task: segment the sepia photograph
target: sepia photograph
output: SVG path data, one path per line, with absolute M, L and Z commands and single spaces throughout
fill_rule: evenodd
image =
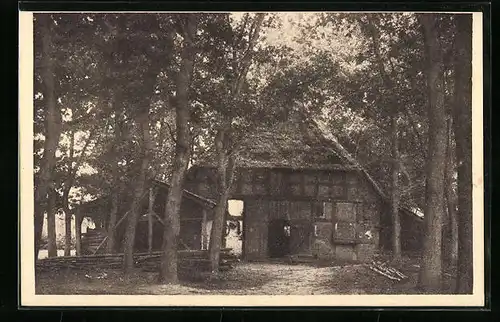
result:
M 482 13 L 458 12 L 20 12 L 20 104 L 20 274 L 21 305 L 42 306 L 482 306 L 485 302 L 482 65 Z

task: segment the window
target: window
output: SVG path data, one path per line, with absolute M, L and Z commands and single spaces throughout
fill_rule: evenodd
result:
M 326 218 L 326 202 L 314 202 L 312 206 L 314 219 L 315 218 L 319 218 L 322 219 Z
M 288 179 L 290 183 L 302 183 L 302 175 L 299 173 L 293 173 L 289 175 Z
M 266 171 L 261 169 L 256 169 L 252 171 L 251 171 L 250 175 L 251 177 L 251 181 L 253 181 L 255 183 L 266 183 L 267 175 Z
M 337 217 L 337 220 L 342 221 L 354 222 L 356 221 L 357 213 L 357 204 L 352 203 L 348 203 L 340 202 L 342 203 L 337 203 L 337 209 L 336 213 Z
M 306 174 L 302 177 L 304 178 L 304 183 L 307 184 L 315 184 L 317 179 L 315 175 L 311 174 Z

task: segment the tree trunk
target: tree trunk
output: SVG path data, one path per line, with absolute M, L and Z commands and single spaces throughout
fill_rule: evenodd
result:
M 74 150 L 75 138 L 75 134 L 73 130 L 71 132 L 69 155 L 68 178 L 65 183 L 64 187 L 63 196 L 63 204 L 65 219 L 65 239 L 64 256 L 71 256 L 71 228 L 72 214 L 69 208 L 69 194 L 71 190 L 73 171 Z
M 447 127 L 448 131 L 447 154 L 447 158 L 445 174 L 445 192 L 447 213 L 448 217 L 447 224 L 449 227 L 448 231 L 449 235 L 447 239 L 445 240 L 447 244 L 446 251 L 449 255 L 449 265 L 454 268 L 457 264 L 458 256 L 458 236 L 457 213 L 456 208 L 457 202 L 454 187 L 454 181 L 455 164 L 453 156 L 452 135 L 452 121 L 449 117 Z
M 56 231 L 56 225 L 55 221 L 56 217 L 55 196 L 55 191 L 49 191 L 48 201 L 47 214 L 47 227 L 48 249 L 48 257 L 57 257 Z
M 75 215 L 75 243 L 76 255 L 78 256 L 82 255 L 81 246 L 81 227 L 83 219 L 78 210 L 77 211 Z
M 226 205 L 224 213 L 221 241 L 221 249 L 226 248 L 227 246 L 227 236 L 229 235 L 228 218 L 228 200 L 229 194 L 228 194 L 224 202 Z
M 420 14 L 418 18 L 423 28 L 427 63 L 428 63 L 426 70 L 430 101 L 430 105 L 428 113 L 429 127 L 428 158 L 426 172 L 426 203 L 424 211 L 424 225 L 425 229 L 422 261 L 419 279 L 419 287 L 425 291 L 439 292 L 441 288 L 441 251 L 442 225 L 444 206 L 444 171 L 446 159 L 446 115 L 444 105 L 444 92 L 442 51 L 437 30 L 438 16 L 431 14 Z
M 149 192 L 149 196 L 148 217 L 148 252 L 152 254 L 153 248 L 153 217 L 154 205 L 155 197 L 153 189 L 153 187 L 151 187 Z
M 228 198 L 232 183 L 232 178 L 234 173 L 235 163 L 235 154 L 227 155 L 227 145 L 226 130 L 220 128 L 215 140 L 215 144 L 218 157 L 218 163 L 217 167 L 218 177 L 218 191 L 219 195 L 215 209 L 210 238 L 209 249 L 209 253 L 212 273 L 216 273 L 219 271 L 220 255 L 221 246 L 224 244 L 223 239 L 225 239 L 225 230 L 224 232 L 226 218 Z
M 231 119 L 224 119 L 215 139 L 218 161 L 218 191 L 219 195 L 217 204 L 215 209 L 210 238 L 209 249 L 209 253 L 212 273 L 217 273 L 219 270 L 219 262 L 221 246 L 225 246 L 227 204 L 235 166 L 236 151 L 229 151 L 228 143 L 236 139 L 230 137 Z M 236 103 L 239 96 L 249 70 L 253 57 L 252 53 L 259 37 L 261 27 L 266 14 L 258 13 L 252 23 L 248 37 L 249 41 L 244 56 L 239 60 L 235 59 L 234 64 L 235 80 L 232 84 L 230 99 Z M 231 148 L 235 149 L 235 145 Z
M 472 36 L 472 14 L 465 14 L 455 16 L 457 25 L 455 45 L 455 81 L 453 121 L 455 131 L 458 178 L 458 213 L 457 217 L 458 233 L 458 261 L 457 292 L 463 294 L 472 294 L 473 280 L 473 251 L 472 228 Z
M 142 146 L 141 165 L 135 187 L 133 200 L 131 206 L 130 212 L 128 217 L 126 230 L 124 240 L 124 271 L 127 275 L 132 272 L 134 268 L 133 253 L 134 253 L 136 229 L 138 217 L 141 212 L 142 208 L 141 206 L 146 183 L 149 164 L 150 141 L 149 124 L 149 105 L 147 111 L 141 113 L 137 118 L 137 122 L 141 130 L 142 138 Z
M 72 217 L 71 213 L 67 214 L 65 211 L 65 239 L 64 256 L 69 256 L 71 255 L 72 241 L 71 242 L 72 236 L 71 225 L 72 221 Z
M 185 23 L 183 29 L 183 45 L 180 68 L 176 82 L 176 146 L 171 183 L 165 206 L 164 223 L 164 230 L 162 248 L 162 253 L 159 277 L 159 283 L 178 283 L 177 264 L 177 256 L 178 240 L 180 228 L 180 216 L 179 214 L 183 191 L 183 184 L 190 157 L 190 146 L 191 138 L 189 126 L 190 114 L 189 89 L 193 72 L 195 53 L 194 38 L 196 34 L 197 24 L 197 14 L 187 14 L 181 19 L 185 19 Z
M 202 216 L 201 235 L 201 248 L 204 249 L 208 249 L 208 244 L 207 225 L 207 213 L 206 209 L 203 209 L 202 212 Z
M 43 221 L 44 215 L 47 205 L 47 195 L 52 183 L 52 176 L 56 161 L 55 156 L 61 131 L 61 126 L 62 118 L 57 106 L 57 102 L 55 92 L 54 66 L 52 48 L 53 48 L 51 28 L 53 22 L 50 14 L 38 14 L 37 16 L 42 32 L 42 45 L 43 55 L 41 73 L 44 87 L 45 113 L 45 129 L 44 133 L 45 137 L 43 156 L 41 162 L 40 167 L 38 184 L 35 188 L 35 206 L 34 210 L 35 222 L 34 232 L 35 238 L 35 258 L 37 260 L 43 228 Z
M 68 162 L 69 162 L 67 178 L 63 186 L 62 203 L 65 216 L 65 247 L 64 252 L 65 256 L 69 256 L 71 251 L 71 222 L 73 214 L 69 204 L 69 195 L 75 179 L 77 172 L 81 165 L 87 149 L 92 139 L 95 129 L 92 129 L 83 147 L 80 156 L 73 167 L 74 156 L 75 132 L 71 131 L 70 149 Z
M 119 185 L 112 188 L 111 201 L 111 208 L 110 213 L 107 230 L 107 240 L 106 249 L 109 254 L 115 253 L 116 244 L 115 233 L 115 229 L 119 207 L 119 193 L 120 187 Z
M 397 121 L 399 104 L 397 97 L 393 96 L 395 94 L 387 94 L 392 97 L 391 105 L 391 129 L 390 133 L 391 139 L 391 150 L 392 158 L 390 203 L 391 207 L 392 238 L 391 239 L 393 256 L 393 260 L 397 262 L 401 260 L 402 253 L 401 248 L 401 226 L 399 213 L 399 209 L 401 194 L 399 182 L 400 164 L 400 158 L 398 144 L 398 128 Z M 373 49 L 377 64 L 377 67 L 386 91 L 389 93 L 394 90 L 395 86 L 384 65 L 384 61 L 380 52 L 380 33 L 370 13 L 367 16 L 369 30 L 371 34 Z
M 400 168 L 400 159 L 398 145 L 398 135 L 397 114 L 394 114 L 391 119 L 392 152 L 392 159 L 393 163 L 392 172 L 391 203 L 391 213 L 393 230 L 392 239 L 393 261 L 401 261 L 401 228 L 399 212 L 400 196 L 399 176 Z
M 108 253 L 114 253 L 116 247 L 115 232 L 115 228 L 119 209 L 119 205 L 120 195 L 122 185 L 119 177 L 118 160 L 119 156 L 117 155 L 118 149 L 113 145 L 113 153 L 116 158 L 113 162 L 111 171 L 112 173 L 114 185 L 111 191 L 111 207 L 107 230 L 107 237 L 108 237 L 106 246 Z M 115 132 L 115 139 L 117 143 L 123 138 L 122 134 L 121 121 L 121 113 L 118 112 L 116 108 L 115 109 L 116 113 L 115 118 L 115 124 L 114 128 Z M 116 106 L 116 98 L 115 100 L 115 108 Z
M 188 118 L 187 111 L 182 110 L 177 112 L 178 118 L 177 142 L 176 147 L 176 154 L 173 167 L 173 172 L 169 191 L 165 207 L 164 222 L 164 228 L 162 248 L 163 252 L 162 254 L 159 281 L 162 283 L 170 283 L 174 284 L 178 282 L 177 267 L 177 253 L 180 225 L 180 217 L 179 213 L 182 199 L 184 178 L 187 168 L 189 160 L 189 129 L 187 126 L 187 121 L 180 121 Z M 182 130 L 179 130 L 179 122 L 185 122 Z
M 35 262 L 38 258 L 38 256 L 41 244 L 41 240 L 43 229 L 44 218 L 43 209 L 38 209 L 37 211 L 36 207 L 42 208 L 41 207 L 43 206 L 39 205 L 35 205 L 34 226 L 35 248 L 34 257 L 35 255 Z M 41 215 L 40 211 L 42 211 Z
M 214 211 L 214 219 L 212 225 L 209 247 L 209 253 L 211 265 L 211 269 L 212 273 L 216 273 L 219 271 L 220 257 L 220 252 L 222 244 L 222 240 L 225 236 L 223 231 L 224 227 L 224 223 L 225 215 L 227 207 L 228 195 L 228 190 L 227 190 L 219 196 L 217 204 Z

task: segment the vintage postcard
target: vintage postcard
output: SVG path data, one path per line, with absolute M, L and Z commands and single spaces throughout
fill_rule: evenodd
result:
M 482 13 L 456 12 L 19 12 L 20 220 L 20 306 L 221 306 L 225 307 L 290 306 L 343 307 L 481 306 L 485 304 L 484 238 Z

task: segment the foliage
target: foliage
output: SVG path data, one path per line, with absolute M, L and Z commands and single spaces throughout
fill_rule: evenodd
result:
M 312 118 L 323 120 L 343 145 L 387 191 L 390 187 L 391 149 L 389 119 L 396 114 L 401 162 L 402 203 L 422 209 L 425 202 L 425 172 L 427 152 L 429 94 L 424 71 L 427 65 L 421 28 L 415 14 L 327 13 L 282 13 L 278 14 L 232 13 L 199 13 L 195 44 L 196 52 L 192 82 L 189 91 L 191 150 L 190 165 L 216 160 L 220 156 L 238 158 L 245 140 L 279 124 Z M 122 203 L 129 203 L 141 163 L 143 138 L 136 116 L 147 110 L 152 144 L 148 175 L 167 181 L 171 178 L 176 138 L 175 118 L 176 90 L 175 76 L 179 72 L 183 42 L 181 14 L 62 13 L 52 15 L 53 52 L 49 53 L 54 61 L 57 104 L 63 120 L 53 184 L 59 196 L 57 204 L 60 209 L 67 203 L 70 209 L 87 200 L 118 192 Z M 46 102 L 42 73 L 43 53 L 37 15 L 34 15 L 35 54 L 34 97 L 34 166 L 36 187 L 43 153 Z M 444 59 L 445 107 L 449 118 L 452 114 L 455 89 L 454 40 L 457 34 L 453 15 L 440 15 L 437 26 Z M 223 149 L 217 150 L 217 139 L 223 133 Z

